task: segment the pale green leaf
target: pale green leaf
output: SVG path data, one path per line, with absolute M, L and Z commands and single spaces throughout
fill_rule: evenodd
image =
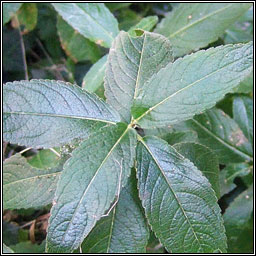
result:
M 105 6 L 103 3 L 52 3 L 57 12 L 61 15 L 63 19 L 83 36 L 96 43 L 102 46 L 107 47 L 111 47 L 112 42 L 118 33 L 119 32 L 118 25 L 117 21 L 110 11 Z
M 135 30 L 140 30 L 151 31 L 157 23 L 158 21 L 158 16 L 149 16 L 142 19 L 141 19 L 139 23 L 131 27 L 128 31 L 128 32 L 131 36 L 135 36 L 137 35 Z
M 3 3 L 3 25 L 5 25 L 8 21 L 9 23 L 9 21 L 19 9 L 22 5 L 24 3 Z
M 246 251 L 242 251 L 237 245 L 241 243 L 238 241 L 242 239 L 241 235 L 244 230 L 248 229 L 248 224 L 252 229 L 253 224 L 250 220 L 252 216 L 253 212 L 253 186 L 252 186 L 239 195 L 229 206 L 226 210 L 223 216 L 228 240 L 228 251 L 232 253 L 246 253 Z M 253 233 L 251 233 L 251 237 L 246 239 L 249 240 L 249 238 L 252 244 Z
M 133 116 L 142 128 L 151 128 L 165 126 L 179 122 L 193 117 L 193 115 L 198 114 L 213 106 L 237 85 L 252 71 L 253 51 L 253 46 L 251 42 L 247 44 L 229 45 L 203 50 L 179 59 L 173 63 L 169 63 L 166 67 L 162 69 L 150 79 L 138 96 L 133 107 Z
M 70 252 L 79 247 L 83 240 L 93 228 L 98 220 L 104 215 L 110 207 L 118 193 L 121 184 L 125 185 L 130 174 L 130 170 L 134 163 L 136 140 L 136 134 L 134 130 L 121 123 L 116 126 L 112 126 L 103 128 L 83 142 L 72 152 L 72 156 L 66 163 L 60 179 L 57 188 L 49 222 L 47 241 L 47 251 L 56 253 L 65 252 Z
M 234 99 L 233 104 L 233 115 L 234 119 L 239 126 L 246 138 L 252 143 L 253 141 L 253 100 L 250 98 L 245 96 L 241 96 L 241 97 L 236 96 Z
M 104 56 L 94 64 L 86 74 L 83 79 L 82 86 L 82 88 L 88 91 L 89 92 L 95 92 L 103 85 L 105 72 L 106 68 L 107 59 L 108 55 L 106 55 Z
M 136 37 L 132 37 L 126 32 L 121 31 L 115 40 L 110 50 L 108 58 L 104 85 L 105 87 L 105 93 L 108 103 L 114 107 L 120 114 L 124 121 L 130 122 L 131 118 L 130 110 L 133 101 L 144 87 L 145 84 L 153 74 L 157 72 L 168 64 L 172 59 L 172 53 L 170 44 L 168 40 L 162 36 L 154 33 L 147 32 L 145 31 L 142 36 Z
M 226 250 L 226 240 L 224 226 L 215 194 L 209 182 L 195 166 L 187 159 L 182 156 L 171 146 L 162 140 L 155 137 L 146 137 L 141 139 L 137 149 L 137 173 L 139 184 L 139 195 L 146 213 L 147 219 L 156 235 L 168 251 L 174 253 L 212 253 L 217 250 L 224 253 Z
M 64 158 L 57 167 L 49 169 L 42 170 L 32 167 L 22 155 L 18 153 L 4 161 L 3 168 L 3 205 L 4 209 L 15 209 L 37 207 L 48 205 L 52 202 L 59 177 L 63 166 Z
M 82 244 L 82 249 L 83 253 L 145 253 L 145 249 L 149 235 L 149 231 L 147 225 L 140 203 L 138 196 L 136 177 L 133 174 L 128 181 L 127 185 L 122 190 L 117 204 L 108 216 L 105 217 L 100 220 Z
M 3 253 L 7 253 L 5 254 L 10 253 L 14 253 L 14 251 L 10 248 L 4 244 L 3 245 Z
M 192 51 L 197 50 L 208 45 L 208 44 L 217 40 L 219 36 L 221 36 L 229 26 L 233 24 L 236 20 L 248 10 L 252 4 L 250 3 L 182 3 L 171 12 L 161 21 L 155 30 L 156 33 L 160 33 L 169 38 L 173 46 L 174 56 L 182 56 Z
M 220 198 L 220 194 L 219 173 L 219 162 L 217 156 L 209 148 L 197 143 L 178 143 L 173 146 L 180 154 L 189 160 L 201 171 L 203 175 L 207 178 L 215 192 L 217 198 Z
M 248 175 L 251 171 L 250 165 L 246 163 L 238 163 L 234 164 L 228 164 L 225 168 L 221 170 L 220 175 L 220 191 L 221 197 L 226 194 L 233 190 L 236 186 L 234 183 L 234 179 L 237 177 L 243 177 Z
M 61 45 L 67 56 L 69 56 L 75 63 L 79 61 L 84 61 L 89 60 L 93 62 L 97 61 L 100 57 L 100 51 L 97 45 L 84 37 L 75 30 L 64 20 L 59 16 L 58 15 L 57 23 L 57 27 L 59 36 L 61 43 Z
M 252 93 L 253 91 L 253 72 L 251 72 L 238 86 L 234 88 L 232 92 L 239 93 Z
M 4 114 L 3 119 L 3 126 L 4 140 L 13 143 L 34 147 L 51 147 L 69 143 L 76 138 L 84 138 L 101 127 L 120 121 L 118 114 L 109 106 L 103 101 L 96 96 L 84 91 L 78 86 L 60 81 L 42 80 L 32 80 L 30 81 L 23 81 L 6 83 L 3 88 L 3 110 Z
M 210 148 L 215 152 L 219 159 L 220 163 L 224 164 L 231 163 L 237 163 L 245 161 L 251 161 L 253 153 L 251 145 L 235 121 L 222 111 L 214 108 L 201 115 L 196 116 L 192 119 L 185 122 L 186 128 L 196 131 L 198 135 L 198 139 L 201 144 L 205 145 Z

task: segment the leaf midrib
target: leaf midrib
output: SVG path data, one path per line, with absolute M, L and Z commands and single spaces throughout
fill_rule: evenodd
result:
M 92 121 L 96 121 L 113 124 L 115 124 L 117 123 L 112 121 L 101 119 L 99 119 L 88 117 L 79 116 L 71 115 L 56 114 L 50 113 L 44 113 L 26 112 L 9 111 L 5 111 L 4 114 L 15 115 L 31 115 L 35 116 L 50 117 L 62 118 L 73 119 L 88 120 Z
M 147 145 L 144 141 L 143 138 L 140 138 L 141 143 L 142 143 L 152 157 L 159 169 L 160 170 L 162 175 L 166 181 L 170 189 L 170 190 L 174 196 L 174 197 L 180 208 L 186 220 L 187 220 L 190 227 L 201 249 L 201 244 L 197 236 L 189 219 L 179 200 L 174 191 L 172 188 L 172 187 L 162 168 Z
M 74 217 L 82 202 L 86 194 L 92 183 L 96 177 L 99 172 L 101 168 L 107 160 L 108 158 L 114 150 L 115 148 L 126 134 L 129 130 L 130 128 L 129 125 L 119 138 L 110 150 L 109 152 L 103 160 L 102 162 L 96 171 L 94 175 L 86 188 L 83 193 L 80 200 L 79 201 L 78 205 L 77 205 L 70 221 L 67 228 L 64 233 L 62 239 L 62 244 L 64 240 L 66 235 L 67 235 L 67 231 L 68 231 L 70 226 L 73 221 Z
M 243 158 L 250 161 L 253 161 L 253 158 L 246 153 L 241 150 L 238 148 L 236 148 L 232 145 L 228 143 L 218 136 L 204 126 L 200 123 L 194 119 L 191 119 L 194 123 L 202 129 L 211 136 L 217 140 L 222 144 L 227 147 L 234 152 Z
M 191 23 L 190 23 L 182 28 L 178 30 L 169 36 L 169 38 L 172 38 L 178 34 L 184 31 L 197 24 L 214 15 L 219 13 L 220 12 L 221 12 L 226 9 L 232 6 L 234 4 L 229 4 L 231 5 L 228 5 L 207 15 Z
M 170 95 L 164 99 L 162 100 L 158 103 L 151 107 L 139 117 L 135 120 L 137 122 L 146 115 L 154 109 L 165 102 L 166 101 L 175 96 L 179 93 L 191 87 L 204 80 L 217 73 L 221 71 L 230 65 L 232 65 L 236 63 L 237 62 L 241 61 L 241 59 L 238 59 L 238 60 L 223 66 L 222 68 L 218 69 L 203 77 L 182 88 Z M 171 64 L 174 65 L 175 63 L 175 62 Z M 169 67 L 167 65 L 167 67 L 165 69 Z

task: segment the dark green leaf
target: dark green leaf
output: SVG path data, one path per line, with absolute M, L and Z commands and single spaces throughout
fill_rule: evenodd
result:
M 216 196 L 209 182 L 195 166 L 188 160 L 181 155 L 172 147 L 162 140 L 155 137 L 147 137 L 140 140 L 137 150 L 137 172 L 139 183 L 139 194 L 149 222 L 156 235 L 167 250 L 173 253 L 212 253 L 217 250 L 224 253 L 226 250 L 226 240 L 224 228 Z
M 111 12 L 118 10 L 122 8 L 128 7 L 128 6 L 132 4 L 133 3 L 106 3 L 105 5 L 108 7 Z
M 83 253 L 145 253 L 145 249 L 149 235 L 149 231 L 147 225 L 139 200 L 135 175 L 132 175 L 127 184 L 122 190 L 117 205 L 112 210 L 109 215 L 103 218 L 99 221 L 83 243 L 82 248 Z
M 183 156 L 192 162 L 203 174 L 209 181 L 216 194 L 217 198 L 220 198 L 219 171 L 219 164 L 217 156 L 213 153 L 213 151 L 206 147 L 200 144 L 194 143 L 179 143 L 174 145 L 174 148 Z
M 105 6 L 103 3 L 53 3 L 53 5 L 56 10 L 62 17 L 68 23 L 83 36 L 96 43 L 102 46 L 107 47 L 111 47 L 112 42 L 118 33 L 119 32 L 118 25 L 117 21 L 110 11 Z
M 42 80 L 33 80 L 29 81 L 22 81 L 10 83 L 5 83 L 3 91 L 3 97 L 4 101 L 3 105 L 4 119 L 4 140 L 13 143 L 34 147 L 48 147 L 57 146 L 70 142 L 76 138 L 85 138 L 91 133 L 108 124 L 114 124 L 120 120 L 118 114 L 110 107 L 96 96 L 84 91 L 78 86 L 60 81 Z
M 15 209 L 36 207 L 48 205 L 52 202 L 59 177 L 62 170 L 64 160 L 55 168 L 43 170 L 36 169 L 28 164 L 26 159 L 18 153 L 13 156 L 9 158 L 4 162 L 3 169 L 3 205 L 4 209 Z
M 165 17 L 154 31 L 161 34 L 162 34 L 169 38 L 174 49 L 174 56 L 182 56 L 194 50 L 197 50 L 208 45 L 208 44 L 217 40 L 225 31 L 228 27 L 232 24 L 251 7 L 252 3 L 182 3 Z
M 168 133 L 162 136 L 158 136 L 168 142 L 171 146 L 172 145 L 183 142 L 196 142 L 197 140 L 197 134 L 196 132 L 191 130 L 187 130 L 187 131 L 174 132 Z
M 166 126 L 172 124 L 188 119 L 215 105 L 217 101 L 223 98 L 225 94 L 229 92 L 243 80 L 252 70 L 253 51 L 252 42 L 247 44 L 229 45 L 203 50 L 179 59 L 173 63 L 170 63 L 151 78 L 145 86 L 137 94 L 137 99 L 133 107 L 133 116 L 142 128 L 150 128 Z
M 60 179 L 58 183 L 48 228 L 47 243 L 47 252 L 70 252 L 79 247 L 83 240 L 90 232 L 97 222 L 110 207 L 118 193 L 121 184 L 124 186 L 130 173 L 130 170 L 134 163 L 136 140 L 136 132 L 123 124 L 118 124 L 120 125 L 107 127 L 96 133 L 80 144 L 80 146 L 72 152 L 72 156 L 66 163 Z
M 108 58 L 105 79 L 105 93 L 108 103 L 112 105 L 120 114 L 124 121 L 130 122 L 131 118 L 130 111 L 133 101 L 144 87 L 145 84 L 153 74 L 157 72 L 168 64 L 172 59 L 171 47 L 167 39 L 160 35 L 148 32 L 145 31 L 142 36 L 136 37 L 131 37 L 128 33 L 121 31 L 117 38 L 115 40 L 110 50 Z
M 36 254 L 40 254 L 44 253 L 45 246 L 45 242 L 41 243 L 40 245 L 31 243 L 32 242 L 28 241 L 26 242 L 22 242 L 11 246 L 12 250 L 16 253 L 23 253 L 30 254 L 28 253 Z

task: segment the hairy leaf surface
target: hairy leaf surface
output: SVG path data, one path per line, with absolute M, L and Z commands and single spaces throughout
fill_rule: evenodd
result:
M 194 50 L 197 50 L 208 45 L 208 44 L 217 40 L 219 36 L 221 36 L 229 26 L 233 23 L 250 8 L 251 4 L 249 3 L 182 3 L 166 16 L 158 25 L 154 32 L 162 34 L 170 39 L 172 45 L 174 50 L 174 56 L 182 56 Z
M 121 183 L 124 186 L 130 173 L 130 170 L 134 163 L 136 140 L 136 133 L 124 124 L 118 124 L 120 125 L 103 128 L 98 133 L 91 135 L 88 139 L 81 143 L 79 147 L 72 152 L 72 157 L 66 162 L 60 179 L 57 188 L 54 205 L 51 211 L 51 216 L 49 222 L 47 241 L 47 252 L 70 252 L 79 247 L 83 240 L 93 228 L 96 223 L 110 207 L 117 195 Z
M 118 114 L 109 106 L 95 95 L 89 93 L 74 85 L 60 81 L 42 80 L 32 80 L 28 81 L 24 81 L 5 83 L 3 90 L 3 127 L 4 139 L 9 142 L 34 147 L 49 147 L 56 146 L 68 143 L 77 138 L 85 138 L 91 133 L 108 124 L 114 124 L 120 120 Z
M 13 209 L 28 208 L 35 207 L 44 206 L 51 203 L 54 196 L 54 194 L 60 174 L 61 173 L 64 161 L 62 160 L 58 166 L 54 168 L 41 170 L 31 166 L 27 161 L 21 154 L 18 153 L 13 156 L 9 158 L 4 162 L 3 167 L 3 205 L 4 209 Z
M 171 146 L 162 140 L 155 137 L 144 137 L 140 142 L 137 148 L 137 172 L 139 183 L 139 194 L 149 222 L 156 235 L 169 252 L 176 253 L 211 253 L 217 250 L 224 252 L 226 251 L 226 242 L 224 226 L 215 194 L 209 182 L 195 166 L 187 159 L 182 156 Z
M 201 144 L 205 145 L 213 150 L 217 155 L 219 159 L 220 163 L 224 164 L 229 163 L 237 163 L 242 162 L 246 160 L 251 162 L 253 153 L 251 145 L 248 140 L 244 135 L 242 131 L 234 120 L 232 119 L 222 111 L 218 109 L 214 108 L 201 115 L 196 116 L 192 119 L 185 122 L 188 129 L 192 129 L 196 131 L 198 135 L 198 139 Z
M 103 3 L 52 3 L 52 4 L 56 10 L 62 17 L 68 23 L 83 36 L 100 45 L 104 47 L 111 47 L 112 42 L 118 33 L 119 32 L 118 25 L 117 21 L 113 15 Z
M 170 44 L 168 40 L 162 36 L 154 33 L 147 32 L 145 31 L 142 36 L 136 37 L 131 37 L 128 33 L 121 31 L 115 40 L 110 50 L 108 58 L 104 85 L 105 87 L 105 93 L 108 103 L 114 107 L 120 114 L 123 120 L 130 123 L 131 117 L 130 111 L 133 101 L 144 87 L 145 82 L 148 81 L 151 76 L 172 61 L 172 53 Z
M 247 44 L 229 45 L 203 50 L 179 59 L 174 62 L 169 64 L 154 75 L 139 94 L 133 107 L 133 116 L 142 128 L 149 128 L 165 126 L 179 122 L 191 118 L 195 115 L 215 105 L 217 101 L 223 98 L 225 94 L 229 92 L 236 86 L 252 71 L 253 51 L 252 42 Z
M 83 253 L 146 253 L 145 249 L 149 235 L 147 224 L 139 201 L 135 174 L 129 178 L 127 185 L 122 190 L 117 204 L 108 216 L 101 219 L 84 241 L 82 247 Z

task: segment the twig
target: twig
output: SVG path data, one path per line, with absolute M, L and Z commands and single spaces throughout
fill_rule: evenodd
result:
M 52 148 L 49 148 L 52 152 L 60 158 L 61 156 L 57 151 Z
M 26 148 L 18 153 L 22 154 L 31 149 L 32 149 L 30 146 L 29 148 Z

